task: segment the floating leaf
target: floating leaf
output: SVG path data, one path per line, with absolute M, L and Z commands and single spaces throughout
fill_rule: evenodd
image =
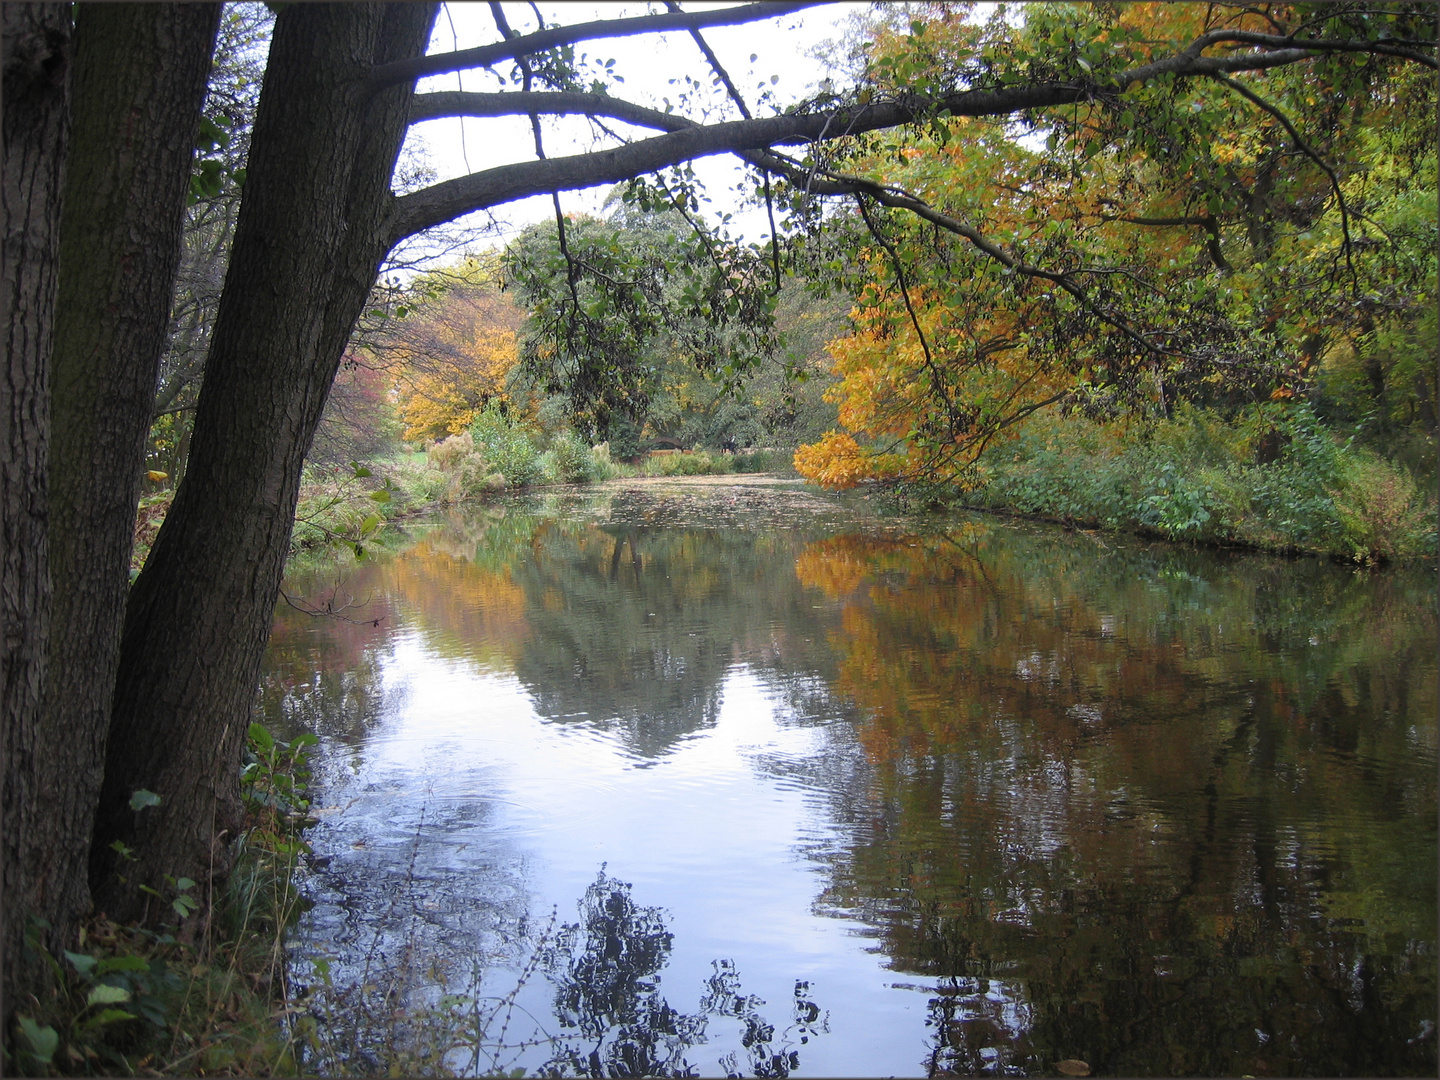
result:
M 1055 1063 L 1056 1069 L 1065 1076 L 1081 1077 L 1088 1076 L 1091 1070 L 1087 1062 L 1077 1059 L 1065 1059 Z

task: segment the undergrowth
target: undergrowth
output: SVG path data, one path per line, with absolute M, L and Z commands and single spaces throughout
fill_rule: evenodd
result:
M 297 1071 L 292 1041 L 282 1022 L 287 1010 L 285 934 L 303 908 L 294 880 L 299 858 L 309 850 L 301 832 L 311 821 L 303 789 L 309 774 L 304 757 L 314 735 L 281 742 L 259 724 L 251 726 L 241 787 L 247 820 L 225 890 L 208 910 L 188 878 L 171 881 L 169 896 L 157 896 L 169 918 L 156 929 L 115 923 L 98 914 L 81 925 L 75 949 L 56 959 L 34 940 L 46 923 L 32 918 L 32 947 L 48 967 L 48 990 L 18 1011 L 7 1075 L 291 1075 Z M 136 792 L 131 805 L 141 810 L 159 801 L 152 793 Z
M 1436 554 L 1435 501 L 1402 466 L 1329 431 L 1307 406 L 1271 403 L 1230 422 L 1202 409 L 1178 408 L 1173 419 L 1132 426 L 1098 424 L 1076 417 L 1035 417 L 1012 443 L 992 449 L 984 460 L 980 484 L 962 500 L 985 508 L 1014 510 L 1093 527 L 1147 531 L 1173 540 L 1239 544 L 1278 551 L 1323 553 L 1371 563 Z

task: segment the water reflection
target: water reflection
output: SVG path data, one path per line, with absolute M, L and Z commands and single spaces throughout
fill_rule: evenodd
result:
M 561 1029 L 555 1054 L 540 1068 L 541 1075 L 603 1077 L 681 1077 L 698 1075 L 698 1067 L 686 1054 L 706 1040 L 710 1018 L 738 1019 L 742 1027 L 741 1044 L 747 1060 L 742 1067 L 734 1050 L 718 1058 L 726 1076 L 787 1077 L 800 1066 L 799 1046 L 829 1029 L 821 1010 L 808 996 L 808 983 L 795 982 L 792 1023 L 779 1035 L 758 1011 L 765 1001 L 741 989 L 738 971 L 730 960 L 712 961 L 713 973 L 707 980 L 698 1013 L 684 1014 L 672 1007 L 660 991 L 661 974 L 674 943 L 663 908 L 639 906 L 633 901 L 630 884 L 606 877 L 603 868 L 579 903 L 581 921 L 563 926 L 554 942 L 544 948 L 542 966 L 556 987 L 553 1011 Z
M 585 895 L 579 920 L 547 957 L 555 987 L 526 1005 L 562 1029 L 564 1050 L 522 1062 L 572 1075 L 817 1072 L 822 1075 L 1053 1074 L 1055 1061 L 1082 1059 L 1099 1075 L 1434 1074 L 1436 971 L 1436 635 L 1434 576 L 1199 551 L 978 521 L 942 521 L 918 532 L 719 489 L 497 504 L 424 532 L 411 548 L 350 569 L 293 574 L 286 589 L 315 601 L 333 589 L 374 602 L 353 624 L 278 610 L 261 707 L 324 734 L 322 858 L 310 928 L 316 943 L 360 942 L 360 927 L 423 926 L 439 953 L 515 958 L 507 939 L 526 909 Z M 788 1031 L 776 1036 L 738 970 L 778 1002 L 800 978 Z M 812 1006 L 812 984 L 839 1022 L 798 1060 Z M 681 1012 L 660 992 L 662 968 L 675 985 L 705 986 L 698 1012 Z M 586 886 L 604 858 L 674 922 L 605 875 Z
M 834 860 L 824 903 L 870 922 L 893 969 L 932 976 L 930 1072 L 1034 1074 L 1060 1058 L 1079 1058 L 1108 1073 L 1182 1075 L 1424 1072 L 1435 1064 L 1434 594 L 1410 581 L 1322 571 L 1300 586 L 1295 565 L 1219 559 L 1177 550 L 1076 559 L 1074 549 L 1045 536 L 997 538 L 982 527 L 901 543 L 844 536 L 813 545 L 796 570 L 843 604 L 842 630 L 833 636 L 842 690 L 867 708 L 859 735 L 874 769 L 872 809 Z

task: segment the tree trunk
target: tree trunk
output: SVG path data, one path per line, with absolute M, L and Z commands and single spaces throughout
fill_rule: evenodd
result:
M 219 881 L 228 865 L 218 840 L 232 838 L 239 823 L 237 772 L 293 523 L 301 470 L 345 345 L 385 255 L 390 179 L 405 129 L 412 88 L 402 85 L 367 98 L 364 82 L 372 65 L 422 54 L 428 40 L 435 4 L 291 4 L 277 18 L 252 141 L 240 217 L 202 384 L 186 474 L 128 604 L 103 788 L 90 864 L 97 902 L 115 918 L 147 917 L 136 883 L 166 891 L 166 876 Z M 135 813 L 128 808 L 129 795 L 140 787 L 161 795 L 161 805 Z M 118 839 L 134 850 L 136 861 L 121 868 L 109 844 Z
M 44 874 L 35 900 L 52 924 L 51 948 L 67 946 L 76 920 L 89 907 L 88 856 L 113 693 L 145 443 L 179 255 L 182 220 L 210 57 L 219 18 L 219 4 L 94 4 L 81 6 L 76 24 L 71 138 L 60 230 L 60 274 L 52 371 L 50 479 L 50 562 L 54 585 L 54 611 L 48 647 L 41 741 L 43 826 L 27 833 L 22 857 Z
M 44 804 L 43 763 L 37 752 L 44 678 L 44 649 L 51 617 L 51 584 L 48 562 L 49 375 L 58 274 L 59 220 L 68 131 L 72 28 L 70 4 L 13 4 L 3 6 L 3 260 L 0 277 L 7 306 L 6 364 L 0 415 L 0 504 L 3 508 L 3 574 L 0 578 L 0 617 L 4 638 L 3 665 L 0 669 L 0 757 L 4 766 L 0 802 L 0 885 L 3 889 L 3 994 L 0 998 L 0 1023 L 8 1034 L 11 1016 L 33 989 L 33 969 L 24 956 L 26 913 L 39 913 L 44 869 L 22 856 Z

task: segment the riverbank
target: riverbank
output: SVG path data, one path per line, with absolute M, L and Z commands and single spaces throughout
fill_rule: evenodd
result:
M 1436 557 L 1436 504 L 1433 477 L 1428 484 L 1403 465 L 1327 430 L 1307 408 L 1295 408 L 1282 413 L 1260 411 L 1243 423 L 1226 423 L 1198 410 L 1179 409 L 1175 418 L 1134 428 L 1063 417 L 1035 418 L 1012 443 L 995 448 L 980 462 L 968 484 L 945 487 L 914 484 L 896 489 L 901 501 L 1013 514 L 1081 529 L 1130 533 L 1179 542 L 1293 555 L 1319 555 L 1371 565 Z
M 304 1031 L 293 1023 L 285 937 L 304 907 L 296 882 L 301 860 L 311 853 L 302 831 L 315 821 L 309 817 L 307 753 L 317 740 L 307 733 L 283 742 L 259 724 L 251 724 L 240 790 L 246 813 L 245 828 L 231 850 L 235 861 L 217 894 L 202 895 L 202 887 L 185 877 L 172 882 L 169 895 L 153 895 L 163 914 L 149 926 L 116 924 L 99 911 L 82 924 L 75 947 L 58 960 L 36 949 L 48 966 L 47 989 L 17 1009 L 16 1060 L 6 1062 L 5 1075 L 48 1076 L 85 1075 L 298 1075 L 296 1040 Z M 139 813 L 152 804 L 159 797 L 140 791 L 132 802 Z

